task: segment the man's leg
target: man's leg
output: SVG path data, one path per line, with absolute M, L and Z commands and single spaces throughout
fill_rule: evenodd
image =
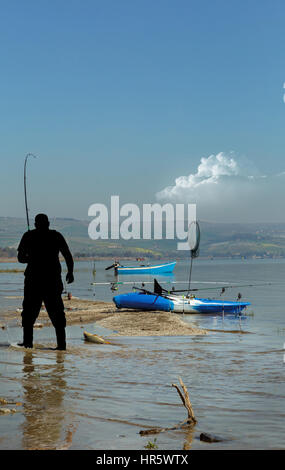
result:
M 22 304 L 23 308 L 21 316 L 22 316 L 23 338 L 23 343 L 19 343 L 19 345 L 29 348 L 33 348 L 33 326 L 39 314 L 42 303 L 42 299 L 41 294 L 35 285 L 29 283 L 25 283 L 24 290 L 24 299 Z
M 55 288 L 47 290 L 44 295 L 44 301 L 48 314 L 53 325 L 55 329 L 57 341 L 57 350 L 66 350 L 66 332 L 65 334 L 66 321 L 63 301 L 61 296 L 62 292 L 61 288 L 56 286 Z

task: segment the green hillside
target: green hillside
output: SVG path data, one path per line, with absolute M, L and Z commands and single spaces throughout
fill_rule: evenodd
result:
M 200 257 L 285 257 L 285 224 L 222 224 L 200 221 L 201 234 Z M 91 240 L 88 235 L 88 229 L 89 221 L 64 218 L 51 219 L 51 228 L 58 230 L 64 235 L 70 246 L 74 256 L 86 257 L 90 256 L 114 258 L 127 257 L 141 257 L 157 259 L 162 258 L 185 258 L 189 253 L 177 250 L 177 240 L 122 240 Z M 20 218 L 0 217 L 0 257 L 7 257 L 15 256 L 17 247 L 22 235 L 26 230 L 26 220 Z

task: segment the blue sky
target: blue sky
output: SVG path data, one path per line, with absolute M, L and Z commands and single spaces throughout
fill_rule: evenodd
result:
M 23 161 L 28 151 L 38 155 L 37 160 L 30 160 L 28 166 L 29 204 L 32 215 L 45 210 L 50 216 L 87 218 L 88 207 L 94 202 L 107 203 L 112 195 L 119 194 L 122 202 L 155 202 L 157 193 L 174 184 L 177 177 L 196 174 L 202 157 L 232 152 L 246 161 L 241 172 L 250 174 L 252 166 L 275 187 L 274 175 L 285 171 L 284 152 L 284 130 L 285 104 L 283 100 L 285 76 L 285 32 L 284 23 L 285 1 L 165 0 L 103 0 L 36 0 L 2 0 L 0 24 L 1 108 L 1 153 L 0 215 L 24 216 L 23 191 Z M 267 187 L 266 198 L 271 197 L 264 218 L 270 220 L 270 204 L 275 207 L 274 220 L 285 220 L 280 202 L 283 195 L 281 186 L 272 196 Z M 234 220 L 254 219 L 258 191 L 249 212 L 236 207 Z M 211 208 L 213 218 L 221 219 L 223 215 Z M 208 214 L 202 208 L 208 205 L 205 199 L 201 204 L 201 216 Z M 236 190 L 232 200 L 239 198 L 238 185 L 233 185 Z M 229 211 L 223 214 L 226 221 L 229 216 Z

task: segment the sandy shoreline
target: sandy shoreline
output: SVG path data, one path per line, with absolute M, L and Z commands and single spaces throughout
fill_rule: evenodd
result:
M 70 300 L 64 299 L 67 326 L 79 324 L 96 322 L 100 326 L 104 327 L 111 330 L 116 330 L 112 334 L 118 336 L 169 336 L 192 335 L 203 335 L 208 333 L 204 330 L 193 326 L 189 323 L 184 322 L 181 315 L 168 312 L 157 312 L 135 311 L 124 309 L 118 310 L 112 302 L 92 301 L 73 298 Z M 19 308 L 8 312 L 4 311 L 0 313 L 0 324 L 4 326 L 6 322 L 14 324 L 21 324 L 21 312 Z M 51 325 L 49 318 L 44 308 L 40 313 L 37 321 L 42 327 Z

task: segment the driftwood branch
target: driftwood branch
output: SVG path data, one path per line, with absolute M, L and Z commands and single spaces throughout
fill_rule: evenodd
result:
M 179 429 L 185 427 L 189 428 L 189 424 L 188 419 L 172 427 L 164 428 L 158 427 L 140 431 L 140 435 L 158 434 L 159 433 L 167 431 Z
M 167 428 L 163 428 L 159 427 L 146 430 L 141 430 L 140 435 L 156 434 L 167 431 L 181 428 L 186 427 L 188 428 L 193 426 L 197 423 L 191 403 L 187 389 L 183 382 L 181 378 L 179 378 L 180 386 L 181 384 L 182 392 L 176 383 L 171 385 L 176 389 L 179 395 L 184 406 L 187 410 L 188 415 L 187 419 L 180 423 L 174 426 Z
M 194 424 L 197 423 L 192 406 L 190 400 L 188 391 L 181 378 L 179 378 L 179 381 L 182 388 L 182 392 L 176 384 L 172 384 L 172 387 L 175 387 L 181 399 L 184 406 L 187 410 L 188 414 L 188 418 L 189 424 L 192 423 Z

